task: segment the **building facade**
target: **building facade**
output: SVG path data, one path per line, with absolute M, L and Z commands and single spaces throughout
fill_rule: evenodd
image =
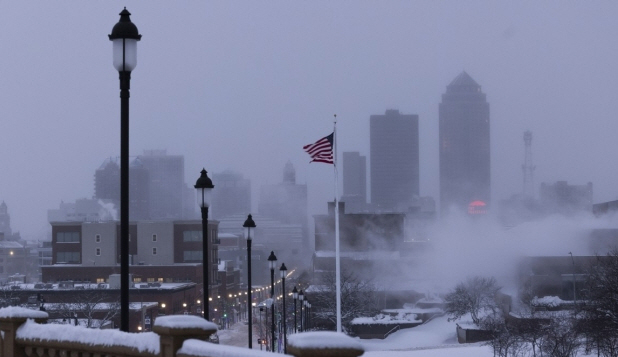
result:
M 349 212 L 361 212 L 365 210 L 367 205 L 367 185 L 366 162 L 366 157 L 359 154 L 359 152 L 343 152 L 343 195 L 340 200 L 346 203 L 346 210 Z
M 405 115 L 396 110 L 387 110 L 384 115 L 371 115 L 370 120 L 370 152 L 371 202 L 374 209 L 379 212 L 401 212 L 407 210 L 411 201 L 419 195 L 419 138 L 418 115 Z
M 440 209 L 444 213 L 454 206 L 459 210 L 467 211 L 470 204 L 476 201 L 485 203 L 486 207 L 490 205 L 490 126 L 489 105 L 479 85 L 464 71 L 455 78 L 447 87 L 446 93 L 442 94 L 442 101 L 439 106 L 439 131 L 440 183 Z

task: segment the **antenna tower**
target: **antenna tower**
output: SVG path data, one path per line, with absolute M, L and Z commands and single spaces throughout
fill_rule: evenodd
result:
M 529 131 L 525 131 L 523 136 L 525 145 L 525 151 L 524 164 L 522 165 L 523 175 L 523 191 L 524 197 L 534 198 L 534 171 L 536 167 L 532 162 L 532 153 L 531 149 L 532 137 L 532 132 L 528 130 Z

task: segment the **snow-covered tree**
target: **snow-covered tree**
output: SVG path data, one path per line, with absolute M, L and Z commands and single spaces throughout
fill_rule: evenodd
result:
M 456 320 L 469 313 L 474 323 L 479 325 L 481 317 L 487 313 L 495 313 L 498 308 L 495 298 L 496 295 L 501 288 L 493 277 L 483 277 L 475 276 L 457 284 L 454 290 L 448 293 L 445 298 L 446 305 L 445 312 L 451 316 L 450 320 Z

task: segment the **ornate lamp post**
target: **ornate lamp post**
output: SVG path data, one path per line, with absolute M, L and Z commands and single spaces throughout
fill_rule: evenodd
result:
M 304 299 L 304 295 L 303 290 L 301 290 L 298 296 L 299 296 L 300 306 L 300 332 L 303 332 L 303 311 Z
M 272 352 L 275 352 L 275 314 L 274 309 L 275 305 L 274 296 L 274 271 L 277 259 L 273 251 L 271 251 L 270 255 L 267 260 L 268 260 L 271 274 L 271 298 L 272 302 L 271 311 L 271 338 Z
M 247 280 L 247 293 L 248 297 L 247 300 L 248 322 L 249 322 L 248 329 L 248 346 L 251 350 L 252 346 L 252 310 L 251 306 L 252 302 L 252 292 L 251 263 L 251 247 L 252 235 L 251 228 L 255 228 L 256 225 L 252 218 L 252 214 L 249 214 L 247 220 L 243 223 L 244 231 L 244 235 L 246 239 L 247 243 Z
M 295 285 L 292 292 L 293 296 L 294 304 L 294 333 L 298 332 L 297 331 L 297 307 L 298 291 Z
M 283 323 L 284 345 L 284 354 L 287 354 L 287 335 L 286 312 L 286 308 L 285 301 L 286 296 L 285 281 L 287 272 L 287 268 L 283 262 L 280 268 L 280 269 L 280 270 L 282 282 L 282 292 L 283 290 L 282 298 L 283 302 L 282 300 L 283 315 L 282 313 Z
M 202 219 L 202 248 L 203 282 L 203 298 L 204 304 L 203 308 L 205 320 L 209 320 L 209 267 L 208 234 L 208 211 L 211 199 L 211 192 L 214 187 L 211 179 L 207 176 L 207 172 L 204 168 L 194 187 L 196 189 L 197 197 L 197 203 L 201 209 Z
M 306 331 L 307 331 L 308 321 L 308 311 L 309 303 L 307 299 L 305 299 L 304 302 L 304 323 L 303 330 Z
M 119 73 L 120 84 L 121 114 L 120 183 L 120 231 L 121 297 L 120 301 L 121 309 L 120 331 L 129 332 L 129 115 L 130 79 L 132 70 L 137 66 L 137 43 L 141 38 L 136 26 L 130 20 L 130 12 L 125 9 L 120 13 L 120 21 L 115 24 L 109 37 L 113 44 L 113 65 Z

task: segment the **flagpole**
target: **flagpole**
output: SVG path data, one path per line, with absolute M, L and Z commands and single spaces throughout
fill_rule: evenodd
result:
M 337 116 L 335 113 L 334 118 L 334 153 L 333 160 L 334 164 L 335 188 L 335 243 L 336 247 L 335 251 L 336 267 L 336 305 L 337 327 L 337 332 L 342 332 L 341 323 L 341 303 L 340 260 L 340 236 L 339 223 L 338 180 L 337 157 L 337 144 L 338 144 L 336 128 Z

